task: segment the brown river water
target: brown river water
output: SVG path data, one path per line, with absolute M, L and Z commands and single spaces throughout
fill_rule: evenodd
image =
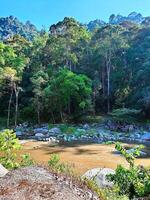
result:
M 78 174 L 82 174 L 86 172 L 88 170 L 93 168 L 97 168 L 106 167 L 114 169 L 116 168 L 118 164 L 121 164 L 125 166 L 129 166 L 128 165 L 124 158 L 119 154 L 115 151 L 115 147 L 112 143 L 112 145 L 97 144 L 80 144 L 58 145 L 51 145 L 51 144 L 47 142 L 31 141 L 30 141 L 23 144 L 23 148 L 21 152 L 22 153 L 30 153 L 31 157 L 39 164 L 46 165 L 52 154 L 59 154 L 61 161 L 73 164 Z M 146 157 L 136 159 L 136 164 L 141 165 L 143 165 L 147 167 L 150 167 L 150 147 L 147 147 L 143 150 L 148 153 Z M 134 145 L 130 144 L 123 144 L 128 148 L 130 148 Z

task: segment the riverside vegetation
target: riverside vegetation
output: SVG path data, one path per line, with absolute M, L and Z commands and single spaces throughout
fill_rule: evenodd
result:
M 134 161 L 135 157 L 139 155 L 142 148 L 142 146 L 138 146 L 132 153 L 128 153 L 120 144 L 121 143 L 116 143 L 116 149 L 120 151 L 130 165 L 130 169 L 127 169 L 122 166 L 118 166 L 114 175 L 108 175 L 108 180 L 114 181 L 114 187 L 110 189 L 103 189 L 98 187 L 94 181 L 94 179 L 92 180 L 85 179 L 80 181 L 87 185 L 89 188 L 96 192 L 100 199 L 127 199 L 133 199 L 136 197 L 145 197 L 150 195 L 150 170 L 140 166 L 135 166 Z M 1 158 L 1 162 L 5 167 L 9 169 L 13 169 L 21 167 L 30 166 L 34 164 L 34 162 L 28 154 L 22 155 L 22 159 L 19 161 L 14 152 L 14 150 L 19 150 L 21 146 L 20 145 L 18 140 L 13 132 L 9 130 L 4 130 L 6 131 L 1 132 L 2 139 L 0 142 L 0 149 L 2 152 Z M 56 173 L 62 173 L 66 175 L 72 176 L 78 178 L 73 171 L 73 167 L 66 163 L 61 163 L 58 154 L 53 154 L 48 162 L 48 165 L 51 170 Z M 126 197 L 122 195 L 128 195 Z

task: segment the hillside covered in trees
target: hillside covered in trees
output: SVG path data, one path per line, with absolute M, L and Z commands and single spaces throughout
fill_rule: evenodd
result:
M 140 114 L 140 118 L 146 119 L 150 118 L 150 17 L 145 18 L 141 15 L 134 12 L 127 17 L 111 15 L 108 23 L 98 20 L 91 22 L 87 25 L 83 25 L 72 18 L 67 17 L 62 21 L 50 26 L 49 31 L 42 30 L 38 32 L 35 26 L 28 22 L 25 25 L 14 17 L 0 18 L 0 93 L 0 117 L 7 120 L 7 126 L 24 121 L 45 122 L 49 121 L 54 122 L 69 120 L 77 121 L 83 115 L 91 114 L 108 113 L 115 109 L 120 109 L 125 108 L 137 110 Z

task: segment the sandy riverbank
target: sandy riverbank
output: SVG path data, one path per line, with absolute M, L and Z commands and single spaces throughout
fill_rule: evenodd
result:
M 60 155 L 61 161 L 63 161 L 74 164 L 75 168 L 76 169 L 78 173 L 82 174 L 89 169 L 100 167 L 106 167 L 114 169 L 116 168 L 118 164 L 122 164 L 126 166 L 127 166 L 127 164 L 123 157 L 122 157 L 118 154 L 116 154 L 114 145 L 91 144 L 82 145 L 58 146 L 52 146 L 47 142 L 29 141 L 22 144 L 24 149 L 20 152 L 23 153 L 30 153 L 31 156 L 37 163 L 46 165 L 48 161 L 51 155 L 51 154 L 55 153 Z M 148 158 L 141 158 L 136 160 L 136 164 L 143 165 L 147 167 L 150 167 L 150 157 L 146 157 Z

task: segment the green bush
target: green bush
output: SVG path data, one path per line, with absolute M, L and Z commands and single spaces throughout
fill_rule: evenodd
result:
M 34 163 L 33 159 L 29 156 L 31 155 L 27 153 L 22 155 L 21 156 L 22 159 L 20 163 L 21 167 L 32 166 Z
M 2 128 L 6 127 L 7 122 L 7 118 L 3 117 L 0 117 L 0 129 L 4 129 Z
M 55 154 L 53 154 L 48 162 L 48 167 L 49 165 L 50 169 L 58 173 L 60 173 L 71 174 L 69 175 L 73 174 L 73 170 L 71 165 L 64 163 L 60 162 L 60 159 L 59 155 Z
M 87 185 L 89 189 L 90 189 L 96 193 L 100 199 L 105 200 L 129 200 L 127 196 L 123 195 L 119 195 L 116 190 L 117 189 L 111 189 L 107 188 L 103 189 L 98 186 L 94 180 L 84 179 L 85 184 Z
M 0 148 L 1 154 L 0 161 L 4 167 L 8 168 L 9 169 L 17 168 L 19 165 L 20 164 L 16 162 L 16 154 L 15 152 L 21 148 L 21 144 L 20 146 L 18 139 L 16 138 L 16 134 L 11 130 L 5 129 L 7 130 L 5 130 L 1 132 L 0 133 Z
M 16 155 L 17 151 L 21 149 L 21 146 L 18 139 L 16 138 L 16 134 L 11 130 L 10 130 L 7 129 L 1 132 L 0 133 L 0 153 L 1 151 L 0 158 L 0 163 L 5 167 L 8 169 L 16 169 L 14 168 L 29 166 L 34 164 L 34 162 L 31 158 L 29 154 L 27 154 L 21 155 L 21 162 L 20 159 L 20 155 L 18 158 Z
M 71 134 L 75 132 L 76 128 L 67 124 L 60 124 L 59 127 L 62 133 L 69 134 Z
M 60 161 L 60 157 L 56 154 L 53 154 L 48 162 L 48 166 L 51 168 L 53 168 L 57 166 Z
M 22 122 L 24 122 L 24 120 L 28 120 L 32 122 L 35 122 L 36 121 L 36 117 L 35 112 L 33 105 L 32 105 L 25 107 L 21 110 L 20 115 Z
M 136 197 L 144 197 L 150 195 L 150 170 L 143 168 L 145 167 L 139 166 L 135 166 L 134 162 L 135 156 L 140 154 L 140 149 L 143 147 L 137 147 L 133 153 L 131 154 L 127 153 L 127 152 L 118 142 L 116 145 L 116 149 L 122 153 L 122 154 L 130 165 L 130 168 L 128 169 L 120 165 L 118 166 L 114 175 L 109 175 L 108 178 L 109 180 L 114 182 L 115 186 L 118 188 L 119 192 L 119 194 L 124 195 L 126 195 L 130 198 L 128 199 L 132 199 Z
M 118 122 L 122 122 L 131 123 L 137 122 L 138 117 L 141 111 L 142 110 L 131 109 L 125 108 L 121 108 L 123 109 L 116 109 L 114 110 L 110 113 L 109 114 L 113 119 L 114 120 Z

